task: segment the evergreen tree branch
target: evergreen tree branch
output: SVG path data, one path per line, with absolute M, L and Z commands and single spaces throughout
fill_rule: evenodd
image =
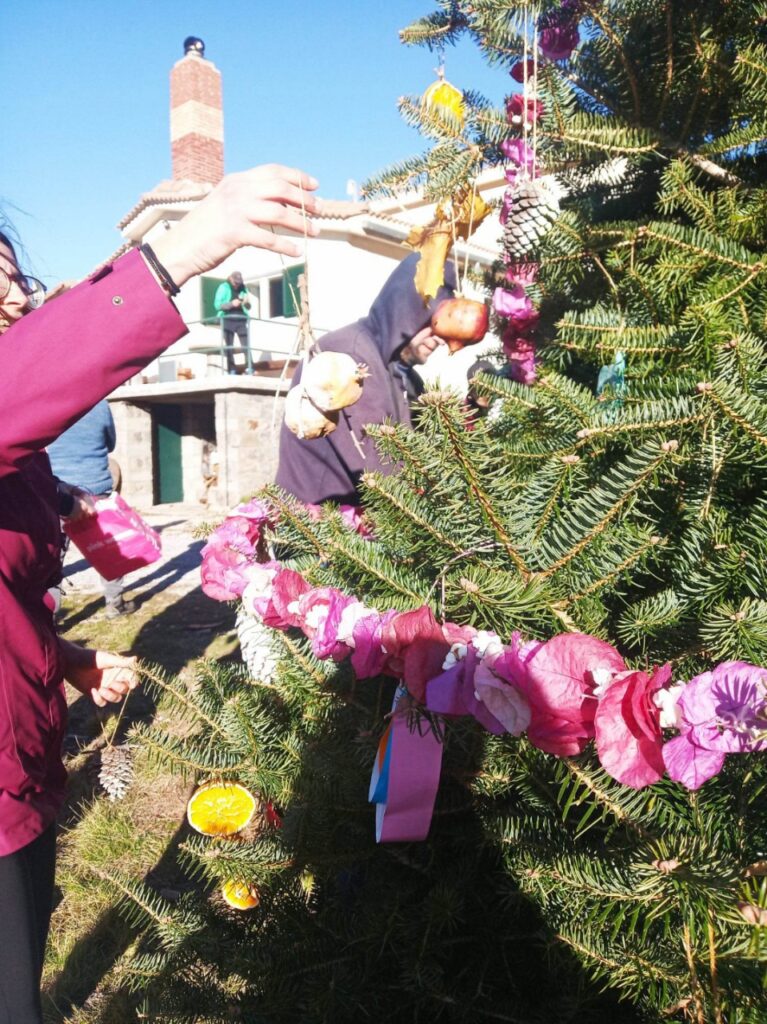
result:
M 614 975 L 620 975 L 624 972 L 626 965 L 626 959 L 616 960 L 608 957 L 596 950 L 588 947 L 566 934 L 559 932 L 555 937 L 574 950 L 583 960 L 596 962 L 610 973 Z M 623 952 L 637 968 L 640 975 L 645 975 L 666 983 L 678 989 L 686 983 L 688 979 L 670 973 L 657 965 L 635 955 L 629 955 Z
M 443 428 L 449 440 L 453 454 L 459 466 L 487 519 L 519 573 L 527 581 L 530 577 L 530 571 L 506 531 L 496 512 L 490 499 L 481 484 L 473 462 L 464 452 L 463 439 L 451 417 L 444 413 L 443 405 L 445 398 L 452 399 L 452 395 L 445 396 L 442 392 L 427 392 L 421 399 L 422 404 L 433 406 L 439 413 Z
M 767 424 L 761 414 L 761 410 L 753 400 L 749 400 L 744 394 L 739 394 L 735 388 L 724 384 L 703 382 L 698 385 L 698 391 L 712 404 L 730 420 L 739 427 L 762 447 L 767 447 Z
M 604 17 L 602 4 L 591 0 L 582 0 L 582 6 L 594 23 L 599 26 L 606 38 L 610 40 L 615 47 L 630 86 L 633 105 L 633 115 L 634 123 L 639 124 L 641 115 L 641 103 L 639 85 L 637 77 L 621 38 Z
M 393 487 L 386 485 L 386 481 L 392 479 L 382 477 L 373 473 L 365 473 L 362 478 L 367 490 L 378 494 L 382 499 L 407 518 L 420 530 L 432 537 L 440 544 L 458 553 L 463 554 L 463 546 L 439 528 L 433 517 L 426 509 L 420 511 L 413 505 L 408 504 L 395 491 Z
M 196 718 L 203 722 L 210 730 L 214 734 L 224 739 L 226 734 L 219 724 L 202 710 L 194 698 L 174 683 L 171 683 L 147 665 L 139 663 L 136 670 L 143 679 L 149 680 L 152 685 L 161 691 L 170 694 L 175 703 Z
M 635 565 L 642 561 L 648 552 L 657 547 L 668 543 L 667 539 L 654 534 L 648 541 L 628 556 L 608 574 L 595 580 L 580 592 L 569 597 L 565 603 L 565 607 L 575 603 L 605 587 L 622 575 Z
M 625 486 L 625 467 L 617 467 L 604 477 L 604 485 L 578 501 L 569 511 L 567 518 L 560 523 L 559 534 L 549 539 L 548 546 L 553 553 L 567 547 L 558 559 L 539 572 L 541 578 L 551 577 L 569 563 L 605 530 L 609 523 L 619 515 L 648 481 L 652 479 L 660 466 L 678 446 L 676 440 L 662 444 L 659 451 L 654 445 L 636 453 L 638 457 L 627 486 Z
M 643 842 L 651 842 L 655 838 L 643 825 L 633 820 L 630 816 L 617 802 L 612 799 L 607 791 L 597 783 L 595 778 L 575 761 L 571 758 L 566 757 L 562 759 L 562 763 L 575 780 L 590 792 L 599 806 L 622 826 L 627 828 L 636 834 Z

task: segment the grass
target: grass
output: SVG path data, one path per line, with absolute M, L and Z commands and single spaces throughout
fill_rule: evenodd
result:
M 177 778 L 166 775 L 139 752 L 135 760 L 133 783 L 122 801 L 111 802 L 98 784 L 99 755 L 111 736 L 123 742 L 134 722 L 163 716 L 164 710 L 139 690 L 132 694 L 121 717 L 117 708 L 99 709 L 69 687 L 70 723 L 65 752 L 70 781 L 68 801 L 62 814 L 57 875 L 58 902 L 52 920 L 44 977 L 44 1017 L 47 1024 L 128 1024 L 139 1019 L 136 1000 L 122 988 L 121 963 L 131 950 L 135 935 L 115 906 L 115 889 L 103 879 L 111 873 L 147 880 L 169 899 L 176 899 L 187 882 L 176 866 L 175 851 L 186 830 L 185 809 L 189 787 Z M 66 598 L 59 630 L 66 639 L 86 646 L 132 654 L 184 678 L 198 658 L 229 660 L 238 654 L 233 608 L 209 600 L 199 589 L 181 594 L 166 589 L 145 601 L 134 614 L 107 621 L 103 613 L 103 599 L 97 594 Z

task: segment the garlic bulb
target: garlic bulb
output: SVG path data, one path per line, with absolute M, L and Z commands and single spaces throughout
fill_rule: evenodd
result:
M 301 384 L 305 393 L 319 410 L 336 411 L 354 404 L 362 394 L 363 382 L 368 373 L 365 365 L 357 364 L 349 354 L 330 351 L 323 351 L 310 360 L 302 372 Z
M 300 384 L 290 390 L 286 396 L 284 420 L 288 429 L 301 439 L 313 439 L 325 436 L 335 430 L 338 422 L 338 413 L 332 411 L 326 414 L 315 406 L 304 392 L 303 388 Z

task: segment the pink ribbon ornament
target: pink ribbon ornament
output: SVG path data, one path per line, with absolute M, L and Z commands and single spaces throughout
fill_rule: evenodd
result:
M 424 721 L 411 729 L 404 706 L 398 706 L 408 696 L 405 688 L 400 686 L 395 693 L 390 722 L 380 741 L 371 779 L 368 801 L 376 804 L 376 839 L 377 843 L 423 841 L 428 835 L 440 778 L 443 745 Z

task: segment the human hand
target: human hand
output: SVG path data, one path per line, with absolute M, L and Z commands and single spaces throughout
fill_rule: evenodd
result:
M 317 235 L 318 227 L 303 216 L 319 212 L 319 202 L 311 193 L 317 188 L 317 181 L 302 171 L 276 164 L 270 164 L 227 176 L 172 229 L 152 240 L 152 245 L 158 259 L 178 286 L 193 276 L 215 267 L 236 250 L 244 246 L 252 246 L 291 256 L 299 256 L 301 251 L 296 243 L 271 229 L 276 228 L 302 234 Z
M 70 491 L 74 500 L 72 510 L 68 517 L 69 521 L 75 523 L 94 517 L 97 513 L 94 496 L 78 488 L 74 487 Z
M 139 684 L 135 666 L 138 659 L 98 650 L 89 650 L 62 640 L 60 641 L 65 664 L 64 674 L 67 681 L 80 692 L 89 696 L 97 706 L 104 707 L 108 703 L 117 703 Z
M 70 495 L 72 502 L 70 509 L 60 500 L 60 514 L 69 521 L 75 523 L 96 515 L 95 499 L 90 493 L 76 486 L 59 479 L 56 484 L 60 495 Z

